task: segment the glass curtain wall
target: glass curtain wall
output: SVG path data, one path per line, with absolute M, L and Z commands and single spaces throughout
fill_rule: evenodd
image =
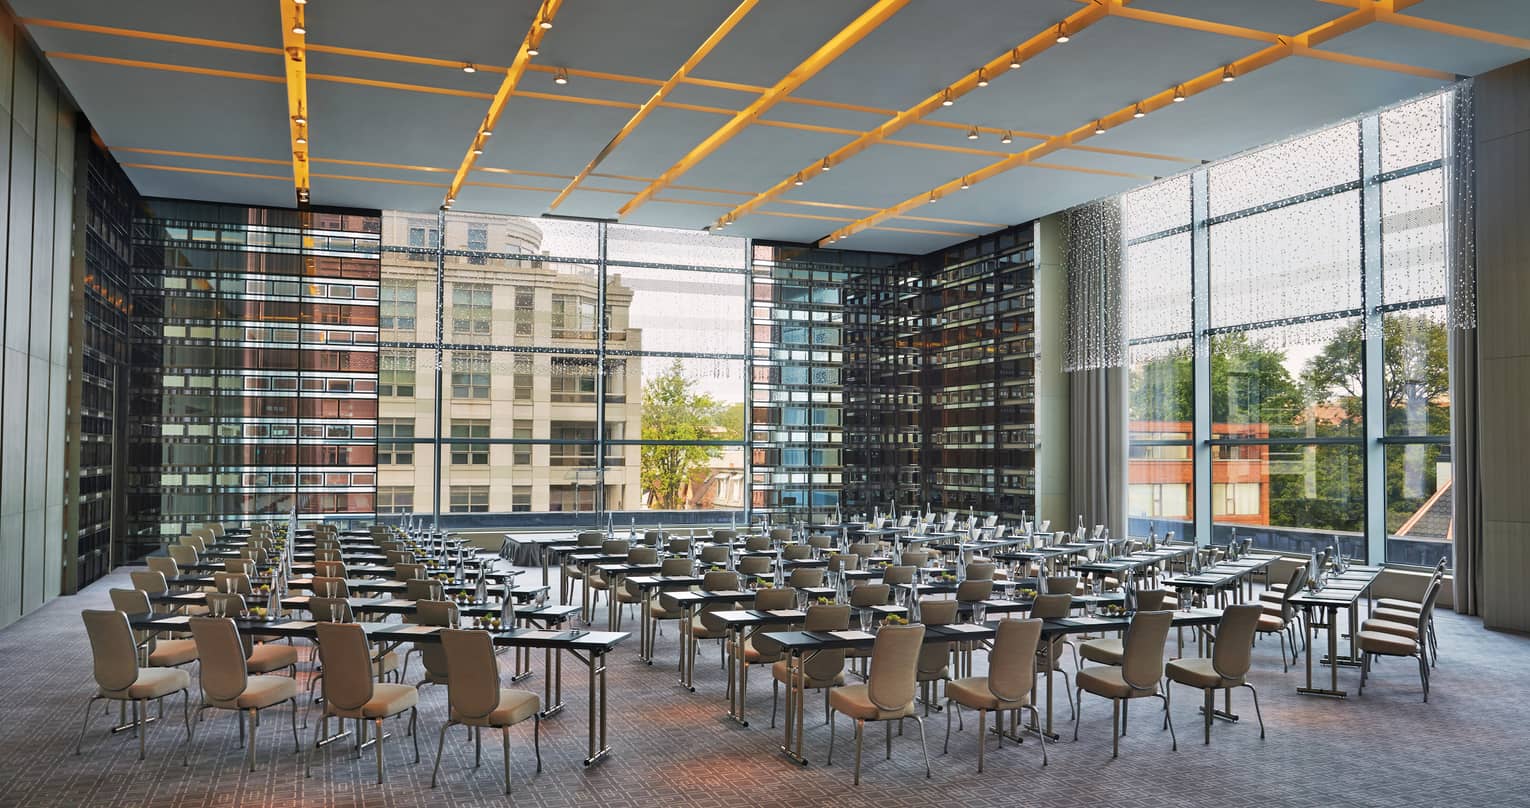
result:
M 1233 535 L 1253 535 L 1258 545 L 1304 552 L 1339 539 L 1349 553 L 1377 562 L 1431 564 L 1451 549 L 1448 355 L 1445 322 L 1444 146 L 1449 93 L 1425 98 L 1228 160 L 1125 196 L 1131 394 L 1130 511 L 1136 531 L 1152 519 L 1172 529 L 1212 528 L 1211 540 L 1223 544 Z
M 440 513 L 444 524 L 462 527 L 593 521 L 603 513 L 690 511 L 656 519 L 680 521 L 744 508 L 744 338 L 745 240 L 704 234 L 581 221 L 456 212 L 440 215 L 384 212 L 379 434 L 379 513 Z

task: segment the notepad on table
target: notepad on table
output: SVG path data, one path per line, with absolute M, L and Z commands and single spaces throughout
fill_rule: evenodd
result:
M 991 630 L 987 626 L 968 624 L 949 624 L 943 627 L 945 628 L 965 633 L 984 632 Z
M 767 610 L 767 613 L 775 617 L 790 618 L 805 618 L 807 614 L 803 611 L 794 609 L 775 609 L 773 610 Z
M 842 640 L 865 640 L 874 639 L 874 635 L 869 633 L 857 630 L 839 630 L 827 632 L 830 634 Z
M 180 625 L 188 624 L 191 617 L 183 615 L 165 617 L 156 619 L 155 622 L 158 623 Z
M 429 634 L 434 633 L 440 630 L 441 626 L 435 626 L 413 625 L 414 626 L 402 627 L 395 630 L 399 633 L 414 634 Z
M 313 621 L 293 621 L 280 624 L 282 628 L 289 629 L 303 629 L 310 628 L 316 625 Z
M 563 631 L 534 630 L 515 635 L 515 639 L 547 640 L 555 638 L 567 633 Z

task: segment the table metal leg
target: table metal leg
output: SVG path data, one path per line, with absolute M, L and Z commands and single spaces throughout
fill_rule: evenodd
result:
M 1306 657 L 1307 687 L 1299 688 L 1297 692 L 1308 695 L 1318 695 L 1336 698 L 1346 698 L 1348 693 L 1338 688 L 1337 627 L 1337 605 L 1324 606 L 1327 620 L 1328 656 L 1326 661 L 1330 668 L 1330 688 L 1317 688 L 1312 686 L 1312 657 L 1311 646 L 1315 639 L 1310 610 L 1308 614 L 1308 650 Z
M 608 756 L 611 751 L 607 741 L 607 707 L 606 654 L 593 650 L 587 660 L 589 680 L 588 757 L 583 761 L 585 766 L 590 766 Z

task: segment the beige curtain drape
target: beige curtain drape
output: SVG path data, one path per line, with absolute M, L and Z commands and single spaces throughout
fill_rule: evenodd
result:
M 1474 199 L 1475 185 L 1472 87 L 1469 81 L 1456 88 L 1448 136 L 1447 163 L 1447 253 L 1449 279 L 1452 470 L 1454 509 L 1454 609 L 1460 614 L 1479 615 L 1482 565 L 1482 513 L 1479 458 L 1477 333 L 1475 311 L 1475 276 L 1476 272 Z

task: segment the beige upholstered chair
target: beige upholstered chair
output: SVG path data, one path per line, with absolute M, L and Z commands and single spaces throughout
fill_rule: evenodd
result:
M 444 587 L 440 581 L 426 578 L 427 579 L 412 579 L 405 581 L 406 587 L 405 593 L 407 599 L 416 601 L 439 600 L 444 600 Z
M 84 735 L 88 727 L 91 707 L 98 698 L 131 703 L 133 719 L 139 741 L 139 760 L 145 759 L 148 702 L 180 692 L 183 698 L 183 718 L 190 739 L 189 702 L 190 675 L 179 668 L 157 667 L 139 667 L 137 645 L 126 614 L 115 610 L 83 610 L 82 616 L 91 646 L 94 678 L 98 689 L 87 702 L 80 735 L 77 740 L 76 755 L 80 754 Z
M 200 556 L 196 548 L 186 544 L 168 545 L 167 550 L 168 556 L 181 568 L 189 569 L 199 563 Z
M 407 671 L 408 653 L 418 652 L 424 669 L 424 678 L 414 685 L 418 689 L 428 684 L 446 685 L 449 681 L 449 672 L 446 654 L 440 642 L 416 642 L 412 650 L 407 653 L 402 671 Z M 419 625 L 458 628 L 460 618 L 457 605 L 449 601 L 423 600 L 416 603 L 416 618 Z M 400 679 L 405 675 L 401 672 Z
M 929 564 L 932 553 L 927 550 L 908 550 L 901 553 L 899 561 L 899 566 L 911 566 L 917 568 L 921 568 Z
M 651 598 L 650 609 L 651 631 L 657 632 L 663 621 L 674 620 L 678 621 L 684 614 L 683 609 L 669 605 L 665 600 L 662 592 L 687 589 L 688 585 L 661 586 Z M 693 567 L 689 558 L 670 558 L 661 562 L 660 577 L 687 577 L 693 573 Z
M 745 637 L 743 644 L 741 677 L 746 694 L 750 665 L 773 664 L 783 659 L 783 650 L 780 645 L 760 634 Z M 754 609 L 763 611 L 795 609 L 797 605 L 797 591 L 792 588 L 759 590 L 756 594 Z M 786 631 L 798 629 L 801 624 L 771 624 L 765 631 Z
M 327 598 L 338 598 L 343 599 L 351 597 L 347 579 L 339 577 L 326 577 L 316 576 L 311 579 L 310 588 L 312 593 L 317 596 Z
M 1122 663 L 1119 667 L 1113 666 L 1081 668 L 1076 674 L 1075 683 L 1079 704 L 1075 714 L 1075 741 L 1082 712 L 1081 695 L 1084 690 L 1113 701 L 1113 757 L 1119 757 L 1119 739 L 1126 717 L 1123 707 L 1133 699 L 1151 697 L 1161 698 L 1165 704 L 1165 725 L 1170 731 L 1173 748 L 1177 750 L 1169 707 L 1169 693 L 1159 689 L 1164 670 L 1163 652 L 1173 617 L 1173 611 L 1139 611 L 1133 618 L 1126 633 Z
M 717 543 L 728 544 L 736 541 L 738 536 L 737 530 L 731 529 L 714 529 L 712 532 L 712 540 Z
M 173 557 L 167 556 L 150 556 L 145 559 L 146 565 L 150 571 L 155 571 L 160 573 L 168 579 L 180 576 L 179 566 Z
M 293 645 L 272 643 L 254 643 L 250 635 L 242 634 L 241 639 L 247 664 L 247 671 L 251 674 L 265 674 L 288 668 L 291 676 L 295 678 L 298 659 L 297 649 Z M 233 617 L 247 610 L 244 597 L 237 593 L 208 593 L 207 598 L 210 615 L 218 617 Z
M 758 535 L 746 537 L 744 549 L 749 552 L 758 552 L 771 549 L 772 545 L 772 539 L 777 529 L 773 529 L 770 535 Z M 790 531 L 785 531 L 787 539 L 790 535 Z
M 213 587 L 216 592 L 246 595 L 252 595 L 253 591 L 250 582 L 250 575 L 243 572 L 222 571 L 213 573 Z
M 928 778 L 930 773 L 923 721 L 915 709 L 916 681 L 918 661 L 925 634 L 925 625 L 914 624 L 903 626 L 884 626 L 879 631 L 873 648 L 871 674 L 865 684 L 833 687 L 828 692 L 830 712 L 831 739 L 828 761 L 831 765 L 835 736 L 834 712 L 844 713 L 856 721 L 856 761 L 853 783 L 858 786 L 859 780 L 865 721 L 887 721 L 887 759 L 891 756 L 891 722 L 911 718 L 918 723 Z
M 970 577 L 958 585 L 956 595 L 956 601 L 963 603 L 971 603 L 989 599 L 992 595 L 994 584 L 993 579 L 975 579 Z
M 1251 666 L 1251 648 L 1261 611 L 1261 605 L 1254 603 L 1228 606 L 1224 612 L 1217 628 L 1213 654 L 1210 658 L 1180 658 L 1167 663 L 1165 673 L 1168 681 L 1202 689 L 1204 693 L 1203 703 L 1205 743 L 1209 745 L 1214 714 L 1215 691 L 1245 686 L 1252 693 L 1260 730 L 1260 738 L 1266 737 L 1256 689 L 1244 679 Z
M 1370 614 L 1370 618 L 1408 625 L 1411 625 L 1423 609 L 1423 602 L 1394 598 L 1381 598 L 1376 600 L 1376 606 Z M 1436 664 L 1438 657 L 1438 642 L 1436 625 L 1431 612 L 1428 618 L 1428 628 L 1427 637 L 1432 664 Z M 1447 558 L 1442 558 L 1435 568 L 1430 585 L 1438 585 L 1442 586 L 1447 562 Z M 1429 584 L 1425 586 L 1425 594 L 1427 595 Z
M 203 710 L 211 708 L 246 712 L 248 719 L 248 764 L 250 772 L 255 770 L 256 756 L 255 735 L 258 711 L 285 702 L 291 706 L 291 725 L 295 754 L 301 750 L 297 730 L 297 682 L 291 677 L 262 675 L 252 676 L 248 675 L 241 639 L 232 619 L 197 617 L 190 621 L 197 652 L 201 658 L 200 677 L 203 704 L 197 709 L 198 717 Z M 188 759 L 193 738 L 188 730 L 187 753 Z M 245 726 L 241 719 L 241 741 L 245 742 Z
M 1039 726 L 1039 714 L 1030 700 L 1043 621 L 1036 619 L 1010 620 L 999 621 L 995 643 L 989 657 L 988 676 L 948 680 L 945 686 L 948 707 L 945 749 L 948 753 L 952 714 L 962 706 L 979 710 L 978 741 L 978 774 L 983 771 L 986 742 L 986 713 L 995 712 L 995 726 L 1002 729 L 1002 714 L 1006 712 L 1030 709 Z M 1046 740 L 1043 736 L 1039 741 L 1043 751 L 1043 766 L 1047 763 Z
M 378 784 L 384 781 L 384 744 L 383 719 L 407 712 L 411 713 L 409 734 L 414 741 L 415 763 L 419 761 L 417 734 L 417 715 L 418 693 L 414 687 L 403 684 L 377 683 L 372 676 L 373 659 L 364 630 L 356 623 L 321 623 L 316 626 L 324 674 L 323 685 L 323 717 L 351 718 L 357 721 L 358 735 L 365 738 L 365 721 L 374 722 L 378 777 Z M 305 765 L 305 776 L 311 776 L 311 750 Z M 315 747 L 319 739 L 319 733 L 327 721 L 316 724 Z
M 928 642 L 924 644 L 919 654 L 916 679 L 919 685 L 920 697 L 924 704 L 924 715 L 928 716 L 930 707 L 935 701 L 934 683 L 950 680 L 951 643 Z M 927 626 L 939 626 L 950 625 L 956 621 L 958 604 L 956 600 L 932 599 L 923 599 L 920 604 L 920 621 Z
M 844 665 L 846 656 L 844 650 L 824 650 L 805 658 L 802 666 L 803 690 L 826 690 L 844 683 Z M 850 607 L 842 605 L 813 605 L 808 608 L 803 627 L 805 631 L 835 631 L 849 629 Z M 789 669 L 790 659 L 783 659 L 772 664 L 773 685 L 771 727 L 775 727 L 775 720 L 781 683 L 793 688 L 796 671 Z M 825 692 L 825 719 L 829 719 L 827 696 Z
M 344 578 L 348 577 L 348 571 L 344 562 L 340 560 L 337 559 L 333 560 L 316 560 L 314 563 L 314 575 L 322 577 Z
M 774 559 L 768 556 L 746 556 L 739 559 L 737 566 L 737 570 L 740 575 L 751 577 L 766 576 L 772 574 Z
M 610 590 L 610 582 L 607 576 L 598 570 L 593 570 L 589 573 L 587 583 L 593 592 L 592 604 L 599 601 L 599 594 Z M 603 540 L 600 550 L 600 555 L 613 556 L 626 556 L 631 548 L 629 543 L 626 539 Z
M 792 536 L 792 529 L 785 527 L 770 528 L 768 535 L 769 541 L 779 543 L 791 540 Z
M 727 635 L 726 629 L 710 626 L 708 616 L 711 612 L 738 609 L 736 601 L 705 604 L 693 614 L 690 629 L 693 640 L 708 639 L 724 640 Z M 727 591 L 737 589 L 739 585 L 739 578 L 735 573 L 726 571 L 710 571 L 703 576 L 702 589 L 708 591 Z M 699 654 L 699 643 L 692 642 L 692 649 Z M 725 655 L 720 654 L 720 664 L 726 666 Z
M 990 581 L 994 580 L 998 571 L 997 566 L 990 562 L 975 562 L 967 564 L 966 581 Z
M 415 555 L 410 551 L 406 550 L 391 550 L 385 552 L 386 564 L 393 566 L 404 564 L 416 563 Z
M 1071 719 L 1074 715 L 1073 689 L 1069 684 L 1068 674 L 1061 664 L 1062 649 L 1065 645 L 1074 651 L 1075 670 L 1081 668 L 1076 649 L 1066 635 L 1060 634 L 1042 641 L 1037 653 L 1037 664 L 1044 666 L 1050 666 L 1052 671 L 1062 676 L 1064 681 L 1063 691 L 1068 701 Z M 1029 618 L 1043 620 L 1052 620 L 1066 618 L 1071 615 L 1073 595 L 1066 593 L 1037 595 L 1033 602 Z
M 224 523 L 213 522 L 211 523 L 204 523 L 202 527 L 211 531 L 216 539 L 220 539 L 226 535 L 226 529 Z
M 728 561 L 730 550 L 728 547 L 720 545 L 709 545 L 700 549 L 699 560 L 703 565 L 725 565 Z
M 151 596 L 169 594 L 168 584 L 163 573 L 156 570 L 148 570 L 144 571 L 130 571 L 130 578 L 133 588 L 142 591 Z
M 1085 641 L 1077 647 L 1077 654 L 1084 660 L 1106 665 L 1120 665 L 1124 651 L 1123 641 L 1119 638 L 1098 638 Z M 1164 590 L 1143 590 L 1138 593 L 1138 611 L 1156 611 L 1164 607 L 1165 598 L 1168 593 Z
M 1283 673 L 1289 669 L 1286 660 L 1286 645 L 1291 646 L 1290 664 L 1295 664 L 1299 654 L 1297 642 L 1300 617 L 1300 610 L 1291 602 L 1291 598 L 1300 592 L 1307 582 L 1308 570 L 1305 565 L 1294 568 L 1287 583 L 1273 603 L 1261 596 L 1263 611 L 1255 628 L 1258 635 L 1280 633 Z
M 511 777 L 509 728 L 530 718 L 534 723 L 533 733 L 537 759 L 537 771 L 541 770 L 540 745 L 540 699 L 534 692 L 499 687 L 499 671 L 490 635 L 484 631 L 444 629 L 438 633 L 452 675 L 448 684 L 449 720 L 441 727 L 431 786 L 436 785 L 447 730 L 454 725 L 472 726 L 475 746 L 475 765 L 481 761 L 481 728 L 499 729 L 502 736 L 504 759 L 504 794 L 511 794 Z
M 194 641 L 189 639 L 157 639 L 156 632 L 134 632 L 135 643 L 138 649 L 139 664 L 148 667 L 177 667 L 197 661 L 197 651 Z M 113 588 L 109 593 L 113 609 L 128 615 L 143 615 L 152 614 L 152 609 L 146 592 L 142 590 Z
M 822 534 L 813 534 L 808 537 L 807 542 L 808 546 L 814 550 L 819 551 L 827 550 L 833 546 L 833 537 Z
M 889 585 L 913 585 L 918 568 L 918 565 L 896 565 L 887 567 L 883 571 L 882 582 Z
M 256 546 L 248 547 L 240 550 L 240 558 L 252 561 L 257 567 L 267 564 L 268 559 L 264 547 Z
M 675 537 L 669 539 L 666 546 L 667 552 L 674 556 L 688 556 L 692 542 L 692 538 L 685 538 Z
M 249 559 L 240 558 L 238 559 L 228 559 L 223 562 L 224 566 L 224 572 L 232 574 L 238 574 L 246 576 L 247 578 L 255 576 L 255 562 Z
M 812 558 L 814 550 L 811 546 L 804 544 L 791 544 L 784 547 L 782 551 L 782 555 L 783 559 L 791 561 L 798 561 Z
M 205 554 L 207 549 L 206 544 L 200 536 L 193 534 L 184 534 L 177 541 L 183 545 L 190 546 L 200 554 Z
M 1434 580 L 1427 591 L 1420 612 L 1411 627 L 1411 631 L 1405 633 L 1399 630 L 1408 626 L 1387 621 L 1369 620 L 1362 624 L 1360 632 L 1355 636 L 1356 644 L 1362 655 L 1362 669 L 1359 693 L 1363 696 L 1363 689 L 1368 677 L 1372 660 L 1379 656 L 1392 656 L 1413 657 L 1418 659 L 1423 698 L 1427 704 L 1430 682 L 1428 644 L 1429 621 L 1435 607 L 1441 585 L 1440 580 Z
M 789 587 L 797 588 L 823 587 L 824 583 L 825 570 L 821 568 L 801 567 L 792 570 L 788 580 Z
M 860 557 L 864 559 L 874 556 L 880 548 L 879 542 L 858 542 L 850 545 L 849 549 L 849 553 Z
M 876 584 L 864 583 L 851 589 L 849 594 L 850 606 L 857 608 L 866 608 L 877 606 L 887 605 L 891 599 L 893 588 L 886 583 Z M 851 649 L 846 652 L 847 659 L 869 660 L 872 652 L 868 649 Z
M 1075 595 L 1080 594 L 1079 585 L 1079 578 L 1075 576 L 1045 576 L 1042 580 L 1043 585 L 1042 592 L 1049 594 L 1056 594 L 1065 593 Z
M 420 563 L 394 565 L 394 580 L 406 580 L 420 579 L 428 577 L 427 565 Z
M 834 572 L 848 570 L 860 570 L 862 558 L 858 555 L 847 553 L 836 553 L 829 556 L 827 563 L 827 568 L 830 572 Z

